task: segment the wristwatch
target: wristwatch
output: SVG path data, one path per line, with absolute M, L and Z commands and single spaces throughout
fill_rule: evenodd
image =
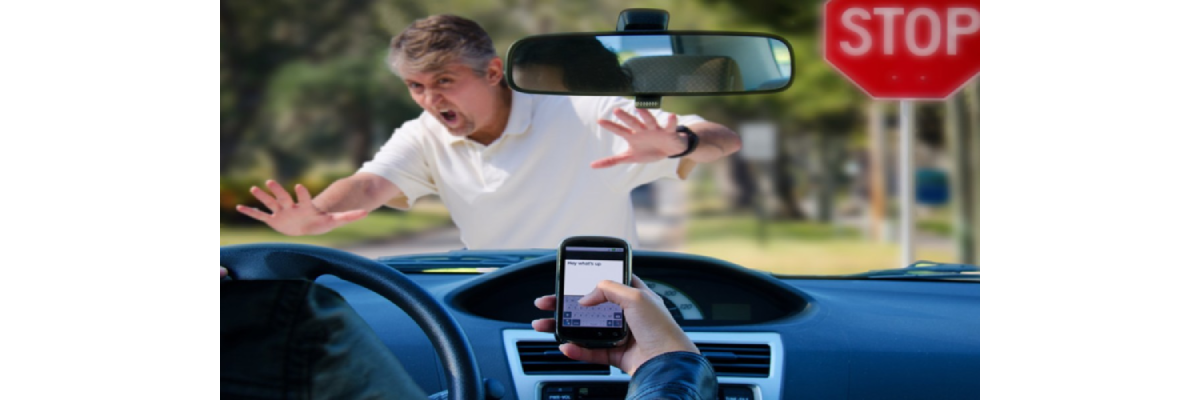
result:
M 681 153 L 667 157 L 670 158 L 676 158 L 683 157 L 693 152 L 697 147 L 699 139 L 697 134 L 684 125 L 679 125 L 676 129 L 677 132 L 686 134 L 687 138 L 687 148 Z

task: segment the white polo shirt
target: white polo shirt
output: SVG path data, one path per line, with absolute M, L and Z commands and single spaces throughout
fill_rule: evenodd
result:
M 404 194 L 388 203 L 392 208 L 407 209 L 416 199 L 429 194 L 438 194 L 460 231 L 463 244 L 470 249 L 556 248 L 564 237 L 580 235 L 596 235 L 620 237 L 637 247 L 637 240 L 630 194 L 635 187 L 664 177 L 685 178 L 693 163 L 670 159 L 647 164 L 620 164 L 606 169 L 592 169 L 590 162 L 621 153 L 628 148 L 627 141 L 597 124 L 598 119 L 615 119 L 614 111 L 619 107 L 631 112 L 636 109 L 632 101 L 621 97 L 578 97 L 535 95 L 514 92 L 511 113 L 503 135 L 487 147 L 467 138 L 452 136 L 435 117 L 426 113 L 399 128 L 371 161 L 366 162 L 360 171 L 382 176 L 397 186 Z M 678 124 L 688 125 L 705 120 L 697 116 L 679 116 Z M 667 113 L 651 109 L 661 125 L 666 123 Z

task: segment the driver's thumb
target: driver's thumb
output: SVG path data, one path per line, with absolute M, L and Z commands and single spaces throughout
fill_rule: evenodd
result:
M 633 304 L 632 301 L 640 294 L 638 290 L 610 280 L 602 280 L 593 291 L 584 296 L 579 300 L 579 304 L 583 306 L 594 306 L 606 302 L 610 302 L 620 305 L 623 309 Z

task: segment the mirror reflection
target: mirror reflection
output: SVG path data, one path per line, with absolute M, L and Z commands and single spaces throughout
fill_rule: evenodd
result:
M 791 79 L 792 55 L 787 45 L 777 37 L 674 33 L 650 35 L 605 35 L 583 34 L 537 36 L 518 41 L 510 51 L 508 64 L 510 81 L 515 90 L 540 93 L 587 95 L 624 95 L 721 94 L 778 90 L 787 86 Z

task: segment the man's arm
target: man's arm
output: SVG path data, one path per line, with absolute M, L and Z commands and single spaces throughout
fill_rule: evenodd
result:
M 742 142 L 737 134 L 723 125 L 707 121 L 701 121 L 686 126 L 697 135 L 699 140 L 696 149 L 690 154 L 683 158 L 700 163 L 711 162 L 732 154 L 741 148 Z M 686 146 L 686 136 L 680 135 L 683 139 Z
M 391 198 L 402 194 L 399 188 L 380 176 L 368 173 L 358 173 L 352 176 L 338 180 L 314 199 L 303 185 L 297 184 L 295 188 L 296 195 L 295 199 L 281 186 L 271 179 L 267 183 L 269 193 L 257 187 L 251 188 L 251 193 L 268 209 L 269 213 L 252 207 L 237 204 L 236 209 L 243 214 L 263 222 L 280 233 L 293 236 L 322 234 L 337 227 L 364 217 L 371 211 L 379 207 Z
M 320 211 L 328 213 L 356 210 L 374 210 L 385 204 L 389 200 L 403 194 L 397 186 L 381 176 L 364 172 L 360 172 L 351 176 L 337 180 L 317 196 L 313 201 L 314 206 Z

